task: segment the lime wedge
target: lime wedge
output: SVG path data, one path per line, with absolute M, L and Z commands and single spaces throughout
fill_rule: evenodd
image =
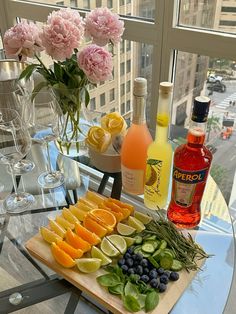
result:
M 143 232 L 141 231 L 145 230 L 145 227 L 143 223 L 134 217 L 133 216 L 129 216 L 128 221 L 129 226 L 133 227 L 134 228 L 139 232 Z
M 101 259 L 102 263 L 101 264 L 102 266 L 107 265 L 113 262 L 112 261 L 112 260 L 103 253 L 100 249 L 95 246 L 93 246 L 91 250 L 91 254 L 92 258 L 96 258 Z
M 104 237 L 101 243 L 101 249 L 103 253 L 110 257 L 114 257 L 119 255 L 120 253 L 109 240 L 105 237 Z
M 136 229 L 132 227 L 122 223 L 118 223 L 117 226 L 117 230 L 119 234 L 125 236 L 129 236 L 133 234 L 136 230 Z
M 153 218 L 147 215 L 137 211 L 134 212 L 134 217 L 143 223 L 144 225 L 147 224 L 152 220 L 153 220 Z
M 125 253 L 127 249 L 127 245 L 126 242 L 123 237 L 119 235 L 113 234 L 114 235 L 107 236 L 107 239 L 118 249 L 121 254 L 124 254 Z
M 126 241 L 127 247 L 129 247 L 133 245 L 135 241 L 135 239 L 131 237 L 129 237 L 123 236 L 124 240 Z
M 76 263 L 79 270 L 84 273 L 91 273 L 97 271 L 100 267 L 102 263 L 101 259 L 95 258 L 79 258 L 81 259 L 76 259 Z

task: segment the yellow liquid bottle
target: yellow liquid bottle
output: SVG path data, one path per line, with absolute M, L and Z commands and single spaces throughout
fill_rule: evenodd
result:
M 155 140 L 149 145 L 147 153 L 146 172 L 144 194 L 144 202 L 145 206 L 151 209 L 156 210 L 160 209 L 165 207 L 167 203 L 169 186 L 171 168 L 172 166 L 172 158 L 173 152 L 171 144 L 168 141 L 168 128 L 170 120 L 170 106 L 172 95 L 173 84 L 169 82 L 160 82 L 159 94 L 158 109 L 157 118 L 156 133 Z

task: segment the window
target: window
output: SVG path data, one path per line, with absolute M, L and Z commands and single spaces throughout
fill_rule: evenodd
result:
M 64 1 L 59 1 L 55 3 L 57 4 L 55 5 L 59 5 L 63 6 L 64 5 Z
M 131 41 L 130 40 L 126 40 L 126 50 L 127 52 L 131 50 Z
M 114 108 L 110 109 L 110 113 L 117 111 L 115 110 L 117 109 Z
M 113 8 L 113 0 L 107 0 L 107 6 L 109 9 Z
M 123 61 L 120 65 L 120 74 L 121 76 L 125 74 L 125 64 Z
M 90 0 L 83 0 L 83 8 L 86 9 L 90 9 Z
M 236 7 L 222 7 L 221 10 L 223 12 L 236 13 Z
M 77 4 L 77 0 L 70 0 L 70 6 L 73 7 L 77 7 L 78 5 Z
M 126 104 L 126 112 L 129 112 L 130 110 L 130 100 L 128 100 Z
M 123 40 L 121 40 L 120 45 L 120 53 L 124 53 L 125 51 L 125 41 Z
M 93 99 L 90 99 L 90 110 L 96 110 L 95 98 L 91 98 Z
M 124 115 L 125 113 L 125 103 L 122 103 L 121 106 L 121 115 Z
M 125 93 L 125 83 L 121 84 L 120 96 L 122 97 Z
M 221 20 L 220 23 L 221 26 L 236 26 L 236 21 L 228 20 Z
M 131 60 L 127 60 L 126 65 L 126 71 L 128 74 L 131 70 Z
M 131 81 L 129 80 L 126 84 L 126 93 L 129 93 L 131 89 Z
M 120 6 L 123 6 L 125 4 L 125 0 L 120 0 Z
M 104 106 L 105 104 L 105 93 L 104 93 L 100 95 L 100 106 Z
M 110 90 L 110 102 L 114 101 L 115 99 L 115 89 L 114 88 Z

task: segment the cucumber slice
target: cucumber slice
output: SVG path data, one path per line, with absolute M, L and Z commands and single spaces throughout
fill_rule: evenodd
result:
M 147 258 L 151 256 L 151 254 L 143 251 L 141 249 L 140 253 L 144 256 L 143 257 Z
M 149 256 L 148 259 L 153 266 L 158 269 L 160 266 L 152 256 Z
M 157 239 L 156 235 L 154 235 L 147 237 L 146 240 L 156 240 Z
M 142 237 L 137 235 L 138 236 L 135 236 L 134 240 L 135 238 L 135 244 L 142 244 L 143 240 L 143 238 Z
M 142 248 L 142 245 L 137 245 L 134 250 L 135 255 L 136 254 L 140 252 Z
M 165 254 L 161 257 L 160 261 L 160 265 L 162 268 L 170 270 L 173 264 L 173 257 L 169 254 Z
M 179 271 L 182 270 L 183 266 L 182 264 L 179 260 L 173 259 L 173 264 L 172 262 L 171 270 L 175 271 Z
M 153 240 L 149 240 L 144 242 L 146 244 L 151 244 L 154 248 L 155 251 L 157 249 L 159 245 L 159 241 Z
M 167 242 L 165 240 L 161 240 L 161 242 L 159 248 L 159 249 L 163 249 L 162 250 L 166 248 L 167 246 Z
M 150 254 L 154 252 L 155 250 L 154 246 L 150 243 L 149 242 L 145 242 L 142 246 L 142 250 L 143 252 L 148 253 Z
M 163 250 L 159 249 L 157 250 L 156 250 L 152 256 L 157 262 L 159 262 L 163 254 Z
M 165 250 L 164 248 L 164 253 L 168 253 L 167 252 L 174 258 L 176 257 L 174 251 L 168 248 L 166 248 Z

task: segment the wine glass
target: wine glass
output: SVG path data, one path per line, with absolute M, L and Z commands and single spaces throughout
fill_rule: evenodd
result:
M 11 194 L 4 200 L 3 205 L 4 208 L 7 212 L 16 213 L 22 212 L 34 202 L 34 198 L 31 194 L 24 192 L 18 192 L 15 177 L 14 168 L 14 164 L 20 161 L 29 151 L 31 147 L 31 139 L 28 130 L 24 126 L 23 122 L 16 110 L 5 108 L 0 108 L 0 163 L 9 165 L 11 172 L 13 184 L 15 192 Z
M 28 93 L 22 89 L 24 88 L 18 87 L 17 86 L 9 92 L 7 90 L 7 92 L 2 88 L 0 88 L 0 108 L 10 108 L 16 110 L 19 114 L 24 123 L 27 127 L 29 127 L 31 122 L 32 122 L 32 110 L 30 104 L 29 95 L 26 94 Z M 24 159 L 14 164 L 14 173 L 18 175 L 26 173 L 30 171 L 32 171 L 35 166 L 33 162 L 29 160 Z
M 33 96 L 32 94 L 34 108 L 33 113 L 33 125 L 31 129 L 31 136 L 33 140 L 38 143 L 44 144 L 46 147 L 48 162 L 48 171 L 41 174 L 38 178 L 38 182 L 41 187 L 46 188 L 55 188 L 61 186 L 64 182 L 64 176 L 62 172 L 57 170 L 58 171 L 52 170 L 49 147 L 49 142 L 54 141 L 59 135 L 59 121 L 62 117 L 62 113 L 59 105 L 55 97 L 52 92 L 48 91 L 42 91 Z

